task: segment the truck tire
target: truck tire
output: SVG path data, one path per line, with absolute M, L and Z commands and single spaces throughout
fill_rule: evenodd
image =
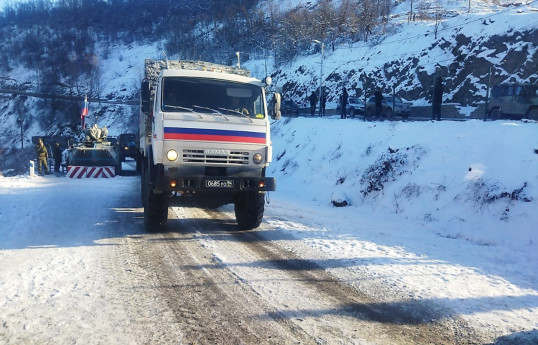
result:
M 140 165 L 140 185 L 141 201 L 143 206 L 145 206 L 146 197 L 145 192 L 146 194 L 146 187 L 145 174 L 146 170 L 145 167 L 147 163 L 146 164 L 145 158 L 141 158 L 142 161 Z
M 249 191 L 247 192 L 237 192 L 234 199 L 234 209 L 237 222 L 240 229 L 245 230 L 249 230 L 257 228 L 261 224 L 264 212 L 265 194 L 255 191 Z
M 490 119 L 493 120 L 497 120 L 503 117 L 503 114 L 500 108 L 496 107 L 490 111 Z
M 156 177 L 156 167 L 154 166 L 151 151 L 151 147 L 149 147 L 149 157 L 145 161 L 143 176 L 143 184 L 142 189 L 144 212 L 144 223 L 146 231 L 151 232 L 158 232 L 162 231 L 166 228 L 168 216 L 168 208 L 169 198 L 168 193 L 155 193 L 153 185 Z
M 168 205 L 169 197 L 167 193 L 154 193 L 153 189 L 149 189 L 146 194 L 146 199 L 144 209 L 144 223 L 146 231 L 151 232 L 161 232 L 166 228 L 168 216 Z
M 391 108 L 387 108 L 385 112 L 385 115 L 387 119 L 392 120 L 394 116 L 394 113 L 392 109 Z
M 123 174 L 122 165 L 121 161 L 116 165 L 115 170 L 115 175 L 117 176 L 121 176 Z
M 532 120 L 538 121 L 538 108 L 530 108 L 528 112 L 528 118 Z
M 136 172 L 140 174 L 141 173 L 141 169 L 142 165 L 141 164 L 141 160 L 142 160 L 139 153 L 138 152 L 135 156 L 135 162 Z

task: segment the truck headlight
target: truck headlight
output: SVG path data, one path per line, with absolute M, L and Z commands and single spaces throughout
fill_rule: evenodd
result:
M 257 153 L 253 155 L 253 159 L 254 163 L 259 164 L 262 162 L 262 155 L 258 153 Z
M 167 152 L 167 159 L 170 161 L 176 161 L 178 157 L 178 152 L 172 149 Z

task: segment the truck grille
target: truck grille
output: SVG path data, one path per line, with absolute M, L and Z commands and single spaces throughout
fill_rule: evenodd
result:
M 190 163 L 213 164 L 242 165 L 248 164 L 249 156 L 249 152 L 236 151 L 232 151 L 227 155 L 209 155 L 205 154 L 204 150 L 194 150 L 184 149 L 183 152 L 183 163 Z

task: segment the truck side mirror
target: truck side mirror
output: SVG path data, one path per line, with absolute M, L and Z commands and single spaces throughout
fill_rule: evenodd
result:
M 278 120 L 281 118 L 281 94 L 277 92 L 275 92 L 273 96 L 273 119 Z
M 141 90 L 141 111 L 149 116 L 150 112 L 150 100 L 151 96 L 150 87 L 150 81 L 146 79 L 142 81 Z

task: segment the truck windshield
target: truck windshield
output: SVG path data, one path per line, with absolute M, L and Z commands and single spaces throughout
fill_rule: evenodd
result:
M 169 112 L 175 112 L 194 111 L 198 113 L 209 113 L 236 116 L 244 116 L 261 119 L 265 118 L 265 111 L 263 105 L 262 89 L 258 86 L 254 85 L 199 78 L 171 77 L 167 77 L 162 80 L 161 110 Z

